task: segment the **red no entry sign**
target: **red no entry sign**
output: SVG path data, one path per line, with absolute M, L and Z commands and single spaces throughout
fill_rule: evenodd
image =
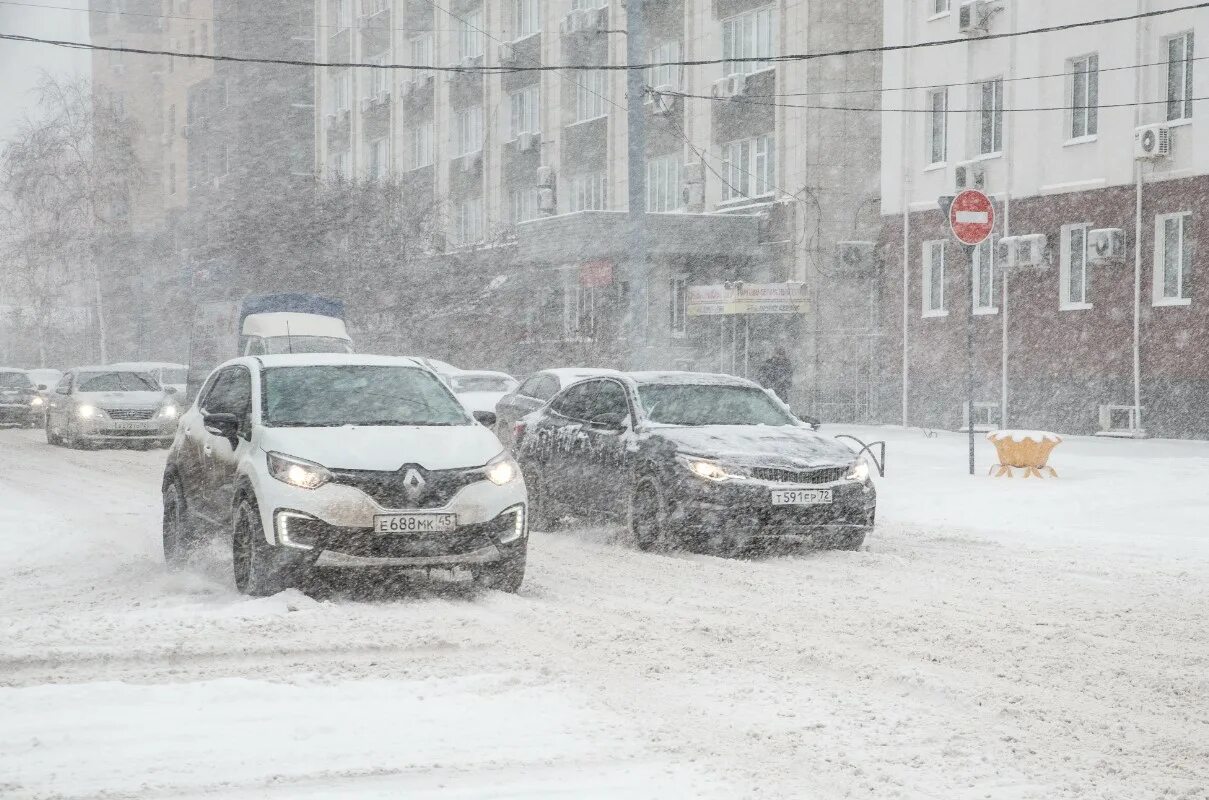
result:
M 975 190 L 966 190 L 955 197 L 950 210 L 950 223 L 954 236 L 963 244 L 973 246 L 981 244 L 992 232 L 994 225 L 994 208 L 989 198 L 982 192 Z

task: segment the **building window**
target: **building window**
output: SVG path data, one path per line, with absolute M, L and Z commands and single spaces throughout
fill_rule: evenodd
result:
M 429 166 L 433 163 L 433 122 L 427 122 L 412 128 L 410 137 L 411 153 L 410 165 L 412 169 L 416 169 Z
M 538 190 L 534 187 L 515 189 L 510 192 L 510 220 L 515 224 L 535 219 L 538 215 Z
M 1167 121 L 1191 119 L 1193 113 L 1194 35 L 1191 31 L 1171 38 L 1167 40 L 1168 57 L 1167 70 Z
M 606 173 L 602 172 L 583 174 L 572 177 L 570 183 L 570 212 L 589 210 L 603 210 L 607 209 L 606 180 Z
M 947 89 L 936 89 L 928 92 L 927 112 L 926 117 L 928 151 L 927 156 L 929 165 L 944 163 L 947 158 Z
M 541 29 L 540 5 L 539 0 L 513 0 L 513 10 L 512 19 L 514 38 L 518 40 L 538 33 Z
M 1098 54 L 1093 54 L 1071 60 L 1068 64 L 1071 77 L 1070 126 L 1070 138 L 1075 139 L 1095 135 L 1098 131 Z
M 453 155 L 457 157 L 479 152 L 482 148 L 483 132 L 483 115 L 481 106 L 474 106 L 469 108 L 456 111 L 454 117 L 454 130 Z
M 669 281 L 670 303 L 670 327 L 672 336 L 679 338 L 686 336 L 687 324 L 687 311 L 688 279 L 684 276 L 676 276 Z
M 571 0 L 571 10 L 588 10 L 603 7 L 607 4 L 607 0 Z
M 368 174 L 369 180 L 383 180 L 388 176 L 390 167 L 389 160 L 389 144 L 387 139 L 381 138 L 370 143 L 369 152 Z
M 377 100 L 389 94 L 390 84 L 390 71 L 384 68 L 378 69 L 371 68 L 368 70 L 367 93 L 366 98 L 373 100 Z M 368 58 L 369 63 L 385 66 L 389 63 L 389 55 L 386 51 Z
M 576 83 L 575 122 L 582 122 L 604 116 L 608 92 L 608 74 L 604 71 L 587 71 L 576 75 L 572 78 Z
M 351 0 L 331 0 L 330 11 L 330 23 L 333 28 L 332 34 L 335 35 L 350 27 L 351 23 Z
M 361 6 L 362 12 L 362 16 L 367 17 L 371 17 L 380 13 L 384 13 L 388 8 L 389 4 L 389 0 L 362 0 Z
M 1087 224 L 1064 225 L 1061 230 L 1060 275 L 1060 306 L 1066 310 L 1090 309 L 1087 261 Z
M 681 46 L 678 40 L 671 39 L 662 41 L 648 51 L 648 63 L 658 65 L 646 68 L 646 81 L 648 86 L 653 87 L 669 86 L 677 90 L 682 87 L 682 67 L 674 62 L 681 60 Z M 649 92 L 646 98 L 648 102 L 653 101 L 653 96 Z
M 980 154 L 988 155 L 1002 152 L 1003 146 L 1004 95 L 1003 90 L 1003 80 L 999 78 L 981 84 L 980 137 Z
M 510 128 L 510 138 L 515 139 L 522 133 L 537 133 L 539 129 L 539 84 L 531 84 L 510 94 L 511 117 Z
M 431 34 L 422 34 L 408 39 L 408 51 L 410 58 L 410 63 L 416 65 L 431 65 L 433 61 L 433 40 Z M 420 81 L 429 77 L 434 73 L 429 70 L 416 70 L 411 72 L 409 79 Z
M 773 44 L 773 8 L 769 6 L 744 13 L 722 21 L 723 54 L 725 74 L 750 74 L 772 66 L 772 58 L 775 54 Z
M 169 195 L 175 195 L 177 191 L 177 183 L 176 162 L 171 162 L 168 167 L 168 172 L 167 189 Z
M 975 313 L 990 314 L 998 312 L 995 303 L 994 285 L 995 279 L 995 250 L 991 237 L 989 236 L 974 251 L 973 289 L 974 309 Z
M 728 143 L 722 146 L 723 173 L 727 177 L 723 192 L 724 200 L 761 196 L 774 192 L 775 153 L 773 136 L 771 134 Z
M 482 20 L 482 12 L 480 8 L 464 14 L 457 24 L 456 43 L 456 53 L 459 62 L 483 56 L 485 47 Z
M 483 202 L 481 198 L 472 198 L 459 203 L 455 208 L 453 232 L 455 243 L 464 246 L 481 242 L 484 237 Z
M 1192 264 L 1193 241 L 1191 235 L 1192 214 L 1185 212 L 1161 215 L 1156 218 L 1156 232 L 1154 286 L 1154 305 L 1187 305 L 1190 301 L 1186 283 Z
M 946 315 L 944 290 L 945 268 L 945 240 L 923 242 L 923 293 L 922 310 L 925 317 Z
M 934 15 L 939 15 L 949 13 L 951 9 L 951 0 L 931 0 L 932 11 Z
M 570 339 L 580 339 L 591 338 L 595 332 L 595 317 L 596 293 L 594 289 L 576 285 L 568 288 L 564 294 L 564 337 Z
M 331 87 L 331 113 L 338 114 L 350 110 L 350 75 L 348 70 L 341 70 L 333 75 Z
M 682 211 L 683 207 L 683 195 L 681 185 L 682 156 L 678 154 L 652 159 L 647 162 L 647 212 L 657 213 Z

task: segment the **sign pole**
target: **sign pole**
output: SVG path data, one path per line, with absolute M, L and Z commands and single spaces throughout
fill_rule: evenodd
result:
M 975 418 L 974 407 L 975 399 L 974 346 L 974 319 L 975 299 L 974 295 L 975 259 L 976 246 L 964 246 L 967 255 L 968 273 L 968 295 L 969 305 L 966 323 L 966 344 L 967 378 L 966 384 L 968 429 L 968 453 L 969 473 L 972 477 L 975 473 Z

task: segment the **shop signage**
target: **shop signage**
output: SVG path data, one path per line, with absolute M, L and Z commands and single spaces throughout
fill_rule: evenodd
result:
M 594 260 L 583 263 L 580 268 L 580 285 L 585 288 L 604 288 L 613 284 L 613 265 L 611 261 L 605 260 Z
M 689 286 L 686 310 L 689 316 L 700 316 L 746 314 L 800 314 L 806 312 L 806 297 L 803 283 L 733 283 L 724 284 Z

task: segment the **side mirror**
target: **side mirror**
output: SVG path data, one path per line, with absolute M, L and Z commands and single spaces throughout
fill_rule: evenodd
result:
M 36 388 L 40 391 L 46 391 L 47 389 L 47 385 L 43 384 L 38 384 Z
M 176 395 L 179 393 L 176 387 L 169 386 L 164 388 L 165 393 L 169 395 Z
M 472 412 L 472 415 L 475 420 L 486 427 L 490 428 L 495 426 L 497 422 L 497 415 L 493 412 L 480 410 Z
M 609 430 L 620 431 L 625 429 L 628 418 L 628 413 L 624 412 L 607 412 L 596 416 L 591 421 L 592 424 Z
M 204 413 L 203 422 L 206 432 L 231 440 L 237 439 L 239 425 L 239 418 L 236 414 L 223 412 Z

